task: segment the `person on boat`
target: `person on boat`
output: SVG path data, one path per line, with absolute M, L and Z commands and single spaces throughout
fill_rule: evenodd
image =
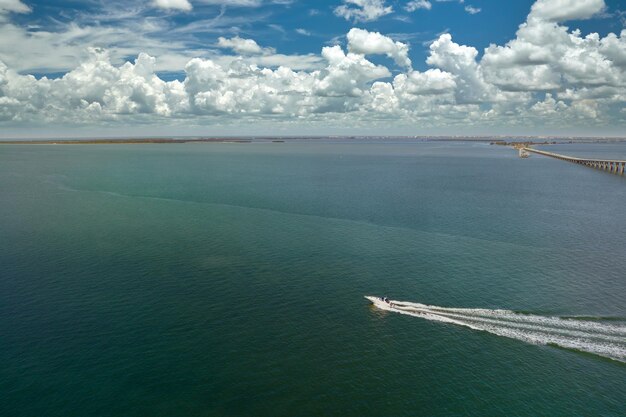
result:
M 381 299 L 386 303 L 389 304 L 390 307 L 394 307 L 394 305 L 391 301 L 387 296 L 385 296 Z

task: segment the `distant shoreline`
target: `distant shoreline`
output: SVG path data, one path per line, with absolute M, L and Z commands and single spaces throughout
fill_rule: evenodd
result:
M 4 141 L 0 140 L 0 144 L 35 145 L 78 145 L 101 144 L 172 144 L 195 143 L 249 143 L 253 141 L 250 139 L 237 139 L 215 138 L 211 138 L 209 139 L 86 139 L 64 140 L 14 140 Z
M 245 143 L 260 142 L 283 143 L 287 141 L 312 140 L 408 140 L 427 142 L 485 142 L 494 145 L 512 146 L 522 143 L 528 145 L 544 145 L 574 143 L 578 144 L 609 143 L 626 143 L 626 137 L 546 137 L 542 136 L 532 137 L 504 136 L 457 137 L 453 136 L 322 136 L 315 137 L 311 136 L 269 137 L 249 136 L 251 137 L 224 137 L 202 138 L 119 138 L 93 139 L 86 138 L 72 139 L 46 139 L 0 140 L 0 145 L 77 145 L 132 144 L 174 144 L 197 143 Z

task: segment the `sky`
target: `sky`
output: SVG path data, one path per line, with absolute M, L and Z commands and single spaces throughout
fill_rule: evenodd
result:
M 0 0 L 0 138 L 171 136 L 372 135 L 508 135 L 625 136 L 626 123 L 626 0 L 183 0 L 112 0 L 58 1 Z

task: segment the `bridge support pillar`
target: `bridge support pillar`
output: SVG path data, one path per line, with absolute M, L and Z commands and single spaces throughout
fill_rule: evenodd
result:
M 583 165 L 588 167 L 613 173 L 613 174 L 626 175 L 626 161 L 622 160 L 607 160 L 585 159 L 577 158 L 544 151 L 537 150 L 532 148 L 521 148 L 520 155 L 522 150 L 526 152 L 538 154 L 569 162 L 573 162 L 579 165 Z

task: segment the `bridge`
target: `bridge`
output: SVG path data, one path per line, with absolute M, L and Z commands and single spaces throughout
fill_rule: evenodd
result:
M 626 160 L 608 160 L 596 159 L 578 158 L 539 150 L 527 147 L 524 147 L 523 150 L 529 153 L 533 153 L 542 155 L 565 161 L 574 163 L 585 166 L 610 172 L 619 175 L 624 175 L 626 168 Z

